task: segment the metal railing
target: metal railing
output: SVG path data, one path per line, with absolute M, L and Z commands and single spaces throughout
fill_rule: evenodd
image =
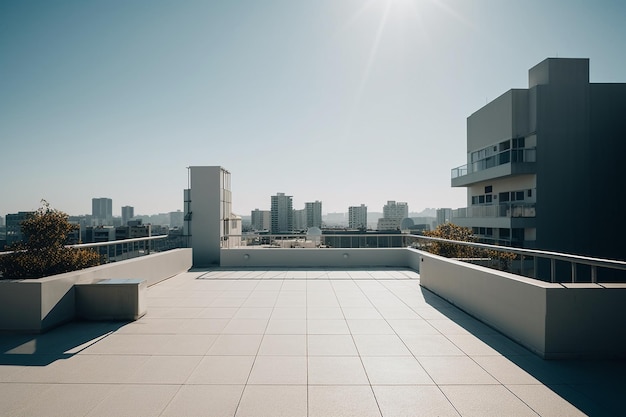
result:
M 505 270 L 535 279 L 552 282 L 567 282 L 557 279 L 557 273 L 566 271 L 569 276 L 569 282 L 584 282 L 599 283 L 599 270 L 610 271 L 626 271 L 626 261 L 613 260 L 541 250 L 506 247 L 480 243 L 457 241 L 424 236 L 410 235 L 417 241 L 412 247 L 423 250 L 428 251 L 428 246 L 434 242 L 466 246 L 482 250 L 493 255 L 489 257 L 498 259 L 498 253 L 505 253 L 514 254 L 515 258 Z M 548 279 L 544 279 L 540 276 L 542 269 L 548 272 Z M 588 273 L 588 280 L 581 278 L 581 271 Z M 471 258 L 462 260 L 472 262 Z M 624 281 L 619 279 L 615 281 Z
M 253 234 L 231 235 L 222 238 L 221 247 L 225 249 L 234 248 L 263 248 L 267 249 L 272 248 L 373 248 L 406 247 L 410 244 L 410 235 L 399 233 L 379 234 L 355 233 L 353 234 L 327 234 L 317 235 L 295 234 Z
M 509 149 L 484 158 L 452 169 L 451 174 L 452 179 L 498 166 L 509 163 L 536 162 L 536 148 L 525 148 L 521 149 Z
M 481 265 L 548 282 L 586 282 L 597 283 L 601 281 L 620 282 L 626 281 L 626 272 L 621 272 L 619 279 L 600 279 L 599 271 L 603 271 L 603 276 L 614 275 L 615 271 L 626 271 L 626 261 L 612 260 L 548 251 L 501 246 L 482 243 L 458 241 L 405 233 L 391 234 L 326 234 L 314 236 L 298 234 L 288 235 L 255 234 L 231 235 L 222 239 L 222 249 L 235 248 L 259 249 L 286 248 L 316 248 L 320 250 L 327 248 L 376 248 L 409 247 L 430 252 L 434 243 L 465 246 L 476 249 L 475 256 L 458 259 L 462 261 Z M 566 278 L 558 280 L 558 276 Z

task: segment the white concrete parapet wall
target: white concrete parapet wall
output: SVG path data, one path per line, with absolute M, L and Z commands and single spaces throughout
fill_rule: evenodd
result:
M 426 288 L 523 345 L 543 358 L 550 359 L 577 357 L 625 357 L 626 351 L 626 284 L 553 284 L 462 262 L 423 252 L 421 253 L 420 284 Z
M 0 280 L 0 330 L 38 333 L 75 319 L 75 305 L 74 284 L 79 283 L 90 283 L 100 279 L 121 278 L 132 278 L 145 279 L 150 286 L 189 269 L 192 263 L 191 249 L 175 249 L 124 261 L 107 264 L 72 272 L 36 279 L 12 280 Z

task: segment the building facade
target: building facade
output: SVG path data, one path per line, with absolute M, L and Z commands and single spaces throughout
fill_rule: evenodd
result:
M 451 222 L 452 216 L 452 209 L 450 208 L 440 208 L 436 210 L 436 214 L 435 227 L 436 227 L 443 224 Z
M 625 201 L 621 171 L 626 151 L 626 84 L 589 83 L 589 59 L 549 58 L 529 69 L 528 89 L 511 89 L 467 118 L 467 164 L 452 170 L 452 187 L 467 187 L 467 207 L 453 211 L 452 222 L 470 228 L 485 242 L 617 259 L 625 259 L 619 244 L 615 245 L 615 237 L 624 235 L 626 227 L 620 220 Z
M 112 225 L 113 218 L 112 209 L 112 199 L 108 198 L 92 198 L 92 219 L 93 225 Z
M 306 222 L 306 228 L 312 227 L 316 227 L 321 228 L 322 226 L 322 202 L 317 200 L 314 202 L 305 202 Z
M 290 233 L 294 230 L 293 223 L 293 209 L 292 196 L 288 196 L 283 193 L 277 193 L 277 195 L 271 196 L 271 233 L 275 234 L 280 233 Z
M 350 206 L 348 210 L 348 227 L 352 229 L 367 229 L 367 206 L 362 204 L 359 206 Z
M 257 231 L 270 230 L 271 226 L 271 211 L 267 210 L 260 210 L 257 208 L 251 212 L 251 223 L 252 229 Z
M 121 220 L 122 226 L 127 226 L 129 221 L 134 218 L 134 207 L 130 206 L 122 206 L 121 209 L 121 215 L 122 219 Z
M 395 230 L 400 228 L 401 223 L 403 219 L 408 217 L 409 210 L 408 209 L 408 203 L 404 202 L 397 202 L 392 200 L 387 202 L 387 204 L 383 206 L 383 217 L 378 219 L 377 230 Z
M 6 245 L 8 246 L 18 242 L 22 242 L 25 238 L 22 232 L 21 223 L 25 220 L 31 216 L 35 214 L 35 212 L 29 211 L 27 212 L 21 212 L 9 214 L 6 215 Z

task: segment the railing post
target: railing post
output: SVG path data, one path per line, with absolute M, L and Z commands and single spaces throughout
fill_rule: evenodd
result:
M 522 253 L 520 256 L 520 275 L 524 276 L 524 256 Z
M 572 283 L 576 282 L 576 264 L 575 262 L 571 262 L 571 277 Z
M 538 258 L 535 254 L 535 256 L 533 256 L 533 278 L 537 279 L 538 277 Z
M 552 283 L 556 282 L 556 260 L 553 258 L 550 259 L 551 265 L 550 264 L 551 274 L 551 281 Z
M 597 283 L 597 267 L 594 265 L 592 265 L 591 268 L 591 282 L 593 283 Z

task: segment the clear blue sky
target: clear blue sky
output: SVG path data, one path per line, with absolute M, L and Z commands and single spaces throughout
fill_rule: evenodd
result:
M 466 163 L 466 117 L 510 88 L 527 88 L 527 70 L 549 56 L 591 58 L 591 82 L 626 82 L 626 2 L 619 0 L 406 0 L 122 1 L 4 1 L 0 1 L 0 215 L 37 208 L 42 197 L 68 214 L 90 214 L 92 197 L 112 197 L 115 215 L 124 204 L 134 206 L 137 215 L 182 210 L 183 189 L 187 187 L 187 165 L 221 165 L 231 171 L 235 213 L 246 215 L 254 208 L 269 209 L 270 195 L 281 192 L 294 196 L 294 208 L 302 208 L 305 201 L 322 200 L 324 212 L 346 211 L 349 205 L 367 204 L 370 211 L 380 211 L 387 200 L 407 201 L 412 212 L 428 207 L 464 207 L 466 190 L 450 188 L 450 169 Z

